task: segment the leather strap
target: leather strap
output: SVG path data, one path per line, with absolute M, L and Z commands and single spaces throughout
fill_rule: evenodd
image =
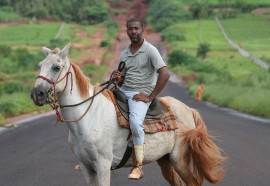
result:
M 117 166 L 113 168 L 112 166 L 111 169 L 111 170 L 115 170 L 120 168 L 124 166 L 130 157 L 130 156 L 132 152 L 132 146 L 131 148 L 128 144 L 127 147 L 123 157 L 121 161 Z

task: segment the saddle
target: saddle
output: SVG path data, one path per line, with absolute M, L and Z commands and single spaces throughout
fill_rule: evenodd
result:
M 118 89 L 117 89 L 113 91 L 114 96 L 116 101 L 116 103 L 121 113 L 126 120 L 129 120 L 129 112 L 128 101 L 124 93 L 122 92 Z M 158 119 L 163 117 L 164 116 L 164 112 L 163 107 L 160 102 L 156 97 L 151 103 L 146 114 L 146 119 Z
M 153 133 L 165 131 L 173 130 L 177 129 L 179 125 L 176 120 L 176 118 L 172 110 L 169 105 L 165 100 L 161 99 L 154 99 L 150 105 L 146 116 L 144 120 L 144 129 L 145 133 Z M 103 93 L 108 96 L 113 103 L 115 107 L 118 122 L 120 126 L 125 128 L 130 129 L 129 122 L 129 115 L 128 102 L 126 96 L 119 90 L 118 89 L 111 91 L 112 90 L 107 90 Z

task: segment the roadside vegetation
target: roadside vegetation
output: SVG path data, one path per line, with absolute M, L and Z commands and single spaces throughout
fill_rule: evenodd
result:
M 0 21 L 3 25 L 0 26 L 0 36 L 1 40 L 0 49 L 0 125 L 4 124 L 10 116 L 11 117 L 27 113 L 40 112 L 50 110 L 49 106 L 43 107 L 39 107 L 35 106 L 30 98 L 30 92 L 36 79 L 37 71 L 36 66 L 45 57 L 40 48 L 44 46 L 53 49 L 57 47 L 62 48 L 70 41 L 72 45 L 69 58 L 72 62 L 77 63 L 90 78 L 92 84 L 102 81 L 108 69 L 108 61 L 112 55 L 113 47 L 118 31 L 118 25 L 111 20 L 108 9 L 108 5 L 106 1 L 73 1 L 55 2 L 47 3 L 43 0 L 35 1 L 35 9 L 32 9 L 31 1 L 15 1 L 5 0 L 0 2 Z M 99 57 L 98 62 L 90 58 L 98 49 Z M 92 43 L 92 38 L 97 34 L 102 34 L 102 40 L 96 40 Z M 61 26 L 63 26 L 60 35 L 56 38 Z M 76 14 L 84 12 L 81 16 Z M 79 3 L 79 6 L 73 4 Z
M 213 17 L 218 16 L 229 37 L 245 49 L 270 64 L 270 43 L 268 38 L 270 11 L 265 11 L 259 14 L 252 13 L 258 8 L 270 8 L 269 0 L 180 0 L 163 1 L 159 0 L 150 0 L 146 19 L 148 24 L 154 31 L 161 32 L 162 39 L 166 42 L 169 49 L 168 62 L 170 68 L 182 78 L 190 93 L 194 95 L 199 84 L 204 84 L 203 100 L 209 101 L 221 106 L 233 108 L 248 113 L 265 117 L 270 117 L 270 70 L 263 69 L 247 58 L 243 57 L 228 44 Z M 31 0 L 20 1 L 4 0 L 0 2 L 0 36 L 1 40 L 0 49 L 0 125 L 6 122 L 7 118 L 26 113 L 37 112 L 50 109 L 49 107 L 37 107 L 33 104 L 29 94 L 36 78 L 37 71 L 35 67 L 44 57 L 40 47 L 46 46 L 52 49 L 56 47 L 62 48 L 68 41 L 72 43 L 70 57 L 71 61 L 77 63 L 91 79 L 92 84 L 102 81 L 108 69 L 108 60 L 112 59 L 112 53 L 118 31 L 118 25 L 111 20 L 110 13 L 120 13 L 110 8 L 107 0 L 50 2 L 39 0 L 33 4 Z M 99 54 L 98 60 L 88 58 Z M 102 40 L 95 40 L 96 35 L 102 36 Z M 63 29 L 58 37 L 57 34 L 62 26 Z M 121 2 L 117 0 L 111 0 L 116 4 Z
M 168 62 L 170 69 L 177 73 L 183 80 L 191 94 L 195 95 L 197 88 L 199 84 L 204 84 L 203 100 L 212 102 L 223 107 L 228 107 L 251 114 L 270 118 L 270 99 L 268 98 L 270 94 L 270 70 L 264 69 L 254 63 L 248 58 L 243 57 L 226 41 L 213 16 L 217 15 L 229 37 L 236 42 L 240 46 L 249 51 L 269 64 L 269 50 L 270 46 L 269 37 L 269 16 L 270 10 L 259 15 L 254 14 L 251 12 L 257 8 L 265 8 L 270 7 L 270 1 L 251 1 L 247 0 L 239 1 L 235 0 L 205 1 L 176 1 L 178 0 L 167 1 L 151 0 L 147 19 L 153 29 L 160 32 L 169 49 Z M 170 16 L 163 15 L 159 12 L 169 12 Z M 158 6 L 160 11 L 155 11 Z

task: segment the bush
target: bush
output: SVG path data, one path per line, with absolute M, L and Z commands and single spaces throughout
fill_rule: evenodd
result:
M 155 30 L 157 31 L 161 31 L 167 27 L 182 19 L 182 20 L 185 19 L 190 18 L 190 13 L 182 8 L 182 4 L 181 2 L 177 0 L 165 1 L 156 0 L 152 0 L 151 2 L 150 0 L 150 5 L 147 14 L 148 19 L 147 21 L 152 24 Z
M 9 46 L 4 45 L 0 45 L 0 56 L 4 57 L 8 57 L 11 53 L 11 47 Z
M 200 43 L 198 48 L 197 51 L 197 57 L 200 57 L 205 58 L 207 54 L 210 50 L 210 44 L 206 43 Z
M 211 14 L 212 16 L 212 10 L 211 10 L 206 2 L 202 2 L 200 3 L 193 3 L 195 4 L 191 5 L 190 10 L 192 13 L 192 17 L 195 19 L 201 19 L 209 17 Z
M 1 100 L 0 103 L 0 113 L 4 115 L 15 115 L 17 111 L 16 111 L 18 107 L 18 105 L 16 103 L 12 102 L 11 102 L 8 100 Z
M 180 31 L 180 27 L 179 29 L 176 25 L 173 25 L 169 27 L 164 29 L 161 33 L 162 40 L 163 39 L 167 41 L 170 42 L 176 41 L 175 42 L 179 41 L 183 41 L 187 38 L 185 38 L 185 34 Z
M 27 49 L 23 48 L 18 48 L 12 52 L 12 60 L 15 65 L 16 68 L 15 71 L 22 70 L 34 70 L 38 61 L 42 60 L 41 59 L 40 55 L 36 54 L 34 54 L 30 53 Z
M 20 15 L 13 11 L 13 8 L 10 6 L 1 6 L 0 4 L 0 21 L 2 22 L 6 22 L 20 20 Z M 0 3 L 1 5 L 1 1 Z
M 83 7 L 81 11 L 78 14 L 79 22 L 88 22 L 88 24 L 95 24 L 103 22 L 108 19 L 109 15 L 107 10 L 104 4 L 100 3 L 93 6 L 89 6 Z
M 30 17 L 34 17 L 38 19 L 45 18 L 47 18 L 49 14 L 47 9 L 43 7 L 38 7 L 40 8 L 32 9 L 31 11 L 27 12 L 26 16 Z
M 11 94 L 15 92 L 22 92 L 24 90 L 24 86 L 22 82 L 13 80 L 9 81 L 8 81 L 3 84 L 3 89 L 4 93 L 9 94 Z
M 2 83 L 0 85 L 0 98 L 4 93 L 4 87 Z
M 173 66 L 179 65 L 181 64 L 185 64 L 197 62 L 197 59 L 195 57 L 191 56 L 184 52 L 179 50 L 176 50 L 172 51 L 169 55 L 168 59 L 168 63 Z
M 100 47 L 105 47 L 109 45 L 110 44 L 106 41 L 102 41 L 100 44 Z

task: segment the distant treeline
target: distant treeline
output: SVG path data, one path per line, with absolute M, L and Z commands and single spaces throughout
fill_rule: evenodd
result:
M 94 24 L 102 22 L 108 19 L 109 15 L 108 6 L 106 2 L 102 0 L 65 0 L 59 1 L 37 0 L 19 0 L 21 1 L 13 0 L 0 0 L 0 9 L 7 11 L 13 11 L 19 14 L 24 17 L 27 17 L 37 19 L 50 19 L 63 20 L 67 22 L 71 22 L 72 21 L 83 24 Z

